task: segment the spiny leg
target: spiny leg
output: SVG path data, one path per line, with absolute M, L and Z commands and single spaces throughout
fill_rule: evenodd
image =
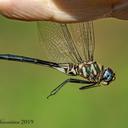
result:
M 75 83 L 88 84 L 94 84 L 92 82 L 78 79 L 73 79 L 71 78 L 66 80 L 54 89 L 51 91 L 47 98 L 48 98 L 53 95 L 54 95 L 66 84 L 70 82 L 71 83 Z
M 98 84 L 96 83 L 92 83 L 92 84 L 85 86 L 83 86 L 79 88 L 80 90 L 89 89 L 94 87 L 98 87 L 94 85 Z

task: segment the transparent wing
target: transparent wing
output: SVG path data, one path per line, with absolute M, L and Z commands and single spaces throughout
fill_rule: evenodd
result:
M 82 24 L 81 22 L 80 26 L 82 35 L 81 33 L 82 38 L 81 36 L 82 39 L 83 37 L 83 44 L 86 46 L 84 48 L 87 59 L 86 57 L 87 62 L 88 61 L 93 61 L 94 57 L 95 44 L 95 40 L 94 29 L 93 22 L 88 22 L 84 23 Z
M 43 58 L 44 59 L 55 62 L 62 63 L 81 63 L 84 61 L 86 61 L 93 60 L 94 48 L 95 43 L 94 38 L 93 22 L 80 23 L 70 24 L 62 24 L 46 22 L 38 22 L 39 35 L 40 39 L 42 52 Z

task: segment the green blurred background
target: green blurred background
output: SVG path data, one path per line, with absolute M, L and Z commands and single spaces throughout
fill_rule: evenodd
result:
M 0 120 L 34 120 L 33 124 L 20 125 L 12 124 L 0 124 L 0 128 L 5 128 L 3 127 L 12 128 L 28 127 L 33 128 L 94 128 L 128 128 L 128 21 L 122 21 L 114 19 L 106 19 L 104 20 L 99 20 L 95 22 L 96 48 L 95 53 L 95 57 L 98 62 L 105 65 L 113 68 L 116 73 L 117 79 L 107 87 L 101 86 L 103 87 L 83 91 L 79 91 L 80 85 L 69 84 L 62 89 L 58 94 L 52 97 L 48 101 L 46 98 L 50 91 L 67 78 L 67 76 L 57 71 L 43 67 L 38 66 L 29 64 L 17 63 L 16 62 L 0 61 Z M 38 41 L 38 35 L 37 31 L 36 22 L 31 23 L 9 20 L 0 16 L 0 53 L 10 53 L 34 57 L 42 59 L 41 53 L 42 53 L 40 45 Z

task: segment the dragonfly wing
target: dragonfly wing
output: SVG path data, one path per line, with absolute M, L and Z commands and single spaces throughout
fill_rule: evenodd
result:
M 95 38 L 94 31 L 93 22 L 87 22 L 87 23 L 82 26 L 84 26 L 84 30 L 86 30 L 86 32 L 84 32 L 86 40 L 85 38 L 86 49 L 87 59 L 87 60 L 92 61 L 93 61 L 94 57 L 95 43 Z
M 40 40 L 42 50 L 42 54 L 44 58 L 45 59 L 49 61 L 51 61 L 59 63 L 78 63 L 78 59 L 76 57 L 72 48 L 68 46 L 68 44 L 67 40 L 66 40 L 64 35 L 63 32 L 61 24 L 57 23 L 43 22 L 39 22 L 37 23 L 38 27 Z
M 42 45 L 42 50 L 43 54 L 47 60 L 54 61 L 60 63 L 81 63 L 85 61 L 88 61 L 93 60 L 93 57 L 95 45 L 94 34 L 93 23 L 91 22 L 80 23 L 70 24 L 62 24 L 46 22 L 38 22 L 38 27 L 39 31 L 40 41 Z M 49 58 L 46 58 L 47 57 Z
M 95 45 L 95 41 L 94 32 L 93 22 L 82 22 L 84 23 L 79 23 L 71 24 L 67 25 L 69 29 L 69 30 L 72 35 L 73 40 L 75 43 L 76 48 L 79 53 L 79 54 L 83 61 L 92 61 L 94 56 Z

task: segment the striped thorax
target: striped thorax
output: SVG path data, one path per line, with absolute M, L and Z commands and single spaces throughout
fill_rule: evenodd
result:
M 60 64 L 60 65 L 59 69 L 58 66 L 56 69 L 60 71 L 69 75 L 75 76 L 78 75 L 84 78 L 90 80 L 88 81 L 96 82 L 100 79 L 99 78 L 101 71 L 101 67 L 95 62 L 89 61 L 91 62 L 86 62 L 79 64 L 71 64 L 73 63 L 65 64 Z
M 100 80 L 101 72 L 101 66 L 96 63 L 96 62 L 91 61 L 89 62 L 85 63 L 87 62 L 85 62 L 81 64 L 78 65 L 79 70 L 78 68 L 79 74 L 80 76 L 85 78 L 86 79 L 87 79 L 92 82 L 98 82 Z
M 73 63 L 65 64 L 60 64 L 60 67 L 53 67 L 56 69 L 66 74 L 73 76 L 78 76 L 82 77 L 87 80 L 91 82 L 100 83 L 98 84 L 103 83 L 101 84 L 107 85 L 112 81 L 115 79 L 115 74 L 113 72 L 111 68 L 105 68 L 104 70 L 104 67 L 99 65 L 96 61 L 88 61 L 90 62 L 86 62 L 78 64 L 71 64 Z

